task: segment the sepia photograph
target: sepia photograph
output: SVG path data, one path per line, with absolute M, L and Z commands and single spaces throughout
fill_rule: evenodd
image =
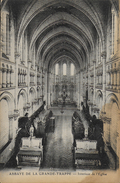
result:
M 0 183 L 57 183 L 120 183 L 120 81 L 120 0 L 1 0 L 0 50 Z

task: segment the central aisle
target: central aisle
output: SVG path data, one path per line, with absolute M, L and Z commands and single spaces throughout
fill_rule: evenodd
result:
M 51 168 L 72 169 L 73 167 L 73 154 L 72 150 L 73 140 L 72 129 L 71 125 L 73 110 L 64 110 L 64 113 L 60 113 L 62 112 L 59 110 L 52 109 L 53 113 L 55 117 L 55 128 L 54 132 L 49 132 L 47 135 L 47 140 L 44 151 L 44 157 L 43 168 Z

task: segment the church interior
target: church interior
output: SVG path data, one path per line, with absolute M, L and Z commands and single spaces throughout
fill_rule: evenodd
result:
M 1 38 L 0 42 L 1 46 L 0 55 L 0 143 L 0 167 L 2 170 L 12 168 L 39 167 L 39 170 L 50 169 L 72 170 L 83 169 L 108 169 L 117 170 L 119 166 L 120 149 L 119 151 L 120 138 L 120 74 L 120 5 L 118 0 L 21 0 L 1 0 Z

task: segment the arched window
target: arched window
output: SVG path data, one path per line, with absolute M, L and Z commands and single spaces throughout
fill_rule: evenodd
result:
M 72 77 L 74 74 L 74 65 L 75 64 L 71 63 L 71 73 L 70 71 Z
M 64 63 L 63 66 L 63 75 L 66 75 L 66 63 Z
M 55 66 L 55 74 L 58 75 L 59 66 L 58 62 Z

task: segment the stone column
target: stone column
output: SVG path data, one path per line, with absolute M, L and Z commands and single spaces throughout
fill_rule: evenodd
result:
M 91 98 L 90 85 L 91 84 L 90 79 L 90 72 L 89 67 L 90 69 L 90 64 L 88 64 L 88 101 L 89 109 L 89 113 L 91 110 L 90 111 L 91 108 L 89 104 L 91 102 Z M 90 113 L 90 114 L 91 114 L 92 113 Z
M 112 81 L 113 83 L 112 78 L 112 71 L 110 71 L 110 88 L 112 88 Z
M 27 88 L 27 92 L 28 94 L 27 97 L 28 95 L 27 102 L 27 103 L 31 102 L 29 101 L 29 97 L 30 83 L 30 70 L 32 61 L 28 60 L 28 65 L 27 69 L 28 67 L 27 72 L 27 81 L 26 85 L 28 86 Z
M 80 110 L 81 100 L 81 95 L 80 84 L 81 76 L 80 78 L 81 74 L 80 76 L 80 70 L 79 73 L 79 108 Z
M 116 73 L 117 73 L 115 69 L 114 74 L 114 86 L 116 90 L 116 84 L 117 84 L 116 80 L 117 78 Z
M 24 37 L 24 33 L 22 36 L 22 61 L 26 60 L 25 59 L 25 48 Z
M 94 80 L 93 87 L 94 91 L 93 98 L 93 104 L 95 104 L 95 92 L 96 80 L 96 67 L 95 69 L 96 65 L 96 61 L 94 59 L 93 63 L 94 69 Z
M 12 69 L 10 69 L 10 76 L 9 74 L 10 78 L 10 88 L 12 85 L 11 77 L 12 73 Z
M 117 88 L 120 89 L 120 68 L 118 68 L 117 75 Z
M 9 75 L 8 77 L 9 69 L 7 67 L 6 74 L 6 86 L 7 88 L 9 84 L 8 83 Z
M 24 72 L 23 77 L 23 82 L 25 86 L 26 84 L 25 79 L 25 75 L 26 75 Z
M 115 24 L 114 23 L 115 19 L 114 10 L 112 8 L 112 55 L 114 55 L 114 28 Z
M 44 97 L 44 101 L 45 100 L 47 105 L 48 105 L 47 94 L 48 85 L 47 87 L 48 83 L 48 76 L 47 69 L 44 69 L 45 74 L 44 78 L 45 76 L 44 82 L 44 86 L 43 84 L 44 90 L 44 95 L 43 93 Z
M 112 70 L 112 88 L 114 88 L 114 72 Z
M 79 108 L 80 103 L 80 82 L 79 84 L 80 80 L 79 71 L 77 74 L 77 106 L 79 110 L 80 106 Z
M 22 84 L 24 84 L 24 70 L 22 73 Z
M 103 88 L 102 87 L 103 90 L 103 107 L 105 105 L 106 95 L 106 51 L 103 51 L 101 54 L 103 66 L 103 86 L 102 84 Z
M 51 73 L 49 71 L 47 74 L 47 108 L 50 108 L 50 89 L 51 77 Z
M 103 83 L 103 73 L 101 73 L 101 86 Z
M 82 84 L 83 80 L 83 75 L 82 70 L 81 68 L 80 75 L 80 110 L 82 110 L 81 102 L 83 102 L 83 82 Z M 77 85 L 77 82 L 76 83 Z
M 117 68 L 115 73 L 116 75 L 116 90 L 117 88 L 117 79 L 118 81 L 117 74 Z
M 61 78 L 62 80 L 63 72 L 63 62 L 60 62 L 61 66 Z
M 18 85 L 22 84 L 21 83 L 21 74 L 19 72 L 18 77 Z
M 79 90 L 78 81 L 78 72 L 76 75 L 77 86 L 76 84 L 76 96 L 77 108 L 79 104 L 78 97 L 79 99 L 78 88 Z
M 36 63 L 35 68 L 35 84 L 37 87 L 37 74 L 38 70 L 37 72 L 38 65 Z
M 3 75 L 2 77 L 3 72 L 2 74 L 2 67 L 0 70 L 0 88 L 2 88 L 2 80 L 3 78 L 2 79 Z
M 22 85 L 22 72 L 21 70 L 20 77 L 20 82 Z
M 109 72 L 109 83 L 111 89 L 111 72 Z
M 112 73 L 108 72 L 109 77 L 108 80 L 108 84 L 110 87 L 111 83 L 111 74 Z
M 54 96 L 54 76 L 52 72 L 52 81 L 51 94 L 51 100 L 53 104 Z
M 6 68 L 2 68 L 2 87 L 5 88 L 6 86 L 6 70 L 7 72 Z
M 10 87 L 10 69 L 7 69 L 7 87 Z
M 17 111 L 18 105 L 17 106 L 18 101 L 17 103 L 18 89 L 18 65 L 20 62 L 20 55 L 17 51 L 15 54 L 15 108 Z

